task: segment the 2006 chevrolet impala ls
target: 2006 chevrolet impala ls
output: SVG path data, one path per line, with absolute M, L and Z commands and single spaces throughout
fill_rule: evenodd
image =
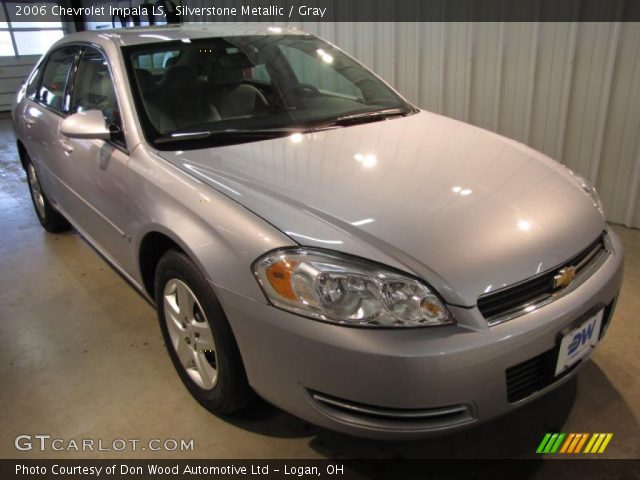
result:
M 582 178 L 546 156 L 496 134 L 416 108 L 368 70 L 335 47 L 311 35 L 278 27 L 205 26 L 154 27 L 72 34 L 57 42 L 36 66 L 19 94 L 12 114 L 18 145 L 38 219 L 51 233 L 73 226 L 154 305 L 171 359 L 186 388 L 208 410 L 223 415 L 246 407 L 254 392 L 278 406 L 317 425 L 352 434 L 382 438 L 408 438 L 457 429 L 504 414 L 558 386 L 576 373 L 608 329 L 622 275 L 622 245 L 607 227 L 596 191 Z

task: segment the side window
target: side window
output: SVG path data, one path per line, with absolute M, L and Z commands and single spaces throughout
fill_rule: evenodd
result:
M 95 50 L 87 48 L 84 52 L 80 60 L 73 88 L 71 113 L 75 113 L 90 110 L 100 110 L 104 116 L 106 124 L 110 126 L 112 130 L 118 132 L 121 126 L 120 111 L 118 105 L 114 85 L 110 73 L 107 62 L 101 53 Z M 117 143 L 125 144 L 122 135 L 114 134 L 113 140 Z
M 313 56 L 299 49 L 283 45 L 278 46 L 286 58 L 300 83 L 306 83 L 311 84 L 324 91 L 355 98 L 362 98 L 362 92 L 356 85 L 341 74 L 332 66 L 333 58 L 328 54 L 321 50 L 316 51 L 317 55 Z
M 179 49 L 172 51 L 157 52 L 152 54 L 143 54 L 138 56 L 136 62 L 136 68 L 150 71 L 154 76 L 158 76 L 164 73 L 167 68 L 175 63 L 180 53 Z
M 250 69 L 250 75 L 247 76 L 254 80 L 262 82 L 268 84 L 272 84 L 271 78 L 266 68 L 265 64 L 260 64 Z
M 69 74 L 78 52 L 77 47 L 66 47 L 53 51 L 46 63 L 42 77 L 42 81 L 35 98 L 51 108 L 60 112 L 65 111 L 65 92 Z

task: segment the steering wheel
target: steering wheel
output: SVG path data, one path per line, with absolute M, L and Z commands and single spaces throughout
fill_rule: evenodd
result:
M 300 99 L 307 98 L 312 98 L 320 95 L 320 92 L 318 88 L 311 84 L 305 83 L 300 83 L 285 92 L 276 100 L 276 106 L 281 107 L 285 107 L 290 103 L 289 101 L 293 96 Z

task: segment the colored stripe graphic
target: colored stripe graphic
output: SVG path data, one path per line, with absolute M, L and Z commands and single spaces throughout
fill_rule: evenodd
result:
M 589 436 L 589 434 L 588 433 L 584 433 L 583 432 L 582 437 L 576 447 L 574 453 L 580 453 L 582 448 L 586 441 Z
M 603 453 L 614 435 L 611 433 L 598 433 L 594 434 L 591 440 L 587 446 L 584 453 Z
M 567 438 L 561 449 L 559 453 L 566 453 L 567 450 L 569 446 L 572 442 L 575 436 L 574 432 L 573 434 L 572 432 Z
M 543 453 L 552 453 L 551 450 L 555 443 L 557 439 L 558 435 L 557 433 L 554 433 L 549 440 L 543 451 Z
M 597 434 L 593 434 L 590 439 L 585 449 L 584 453 L 591 453 L 591 451 L 592 447 L 596 440 L 598 435 Z
M 536 451 L 536 453 L 543 453 L 544 448 L 548 440 L 550 439 L 551 435 L 550 433 L 546 433 L 538 447 Z
M 565 434 L 564 433 L 560 433 L 557 438 L 557 439 L 555 443 L 551 449 L 549 453 L 556 453 L 560 447 L 561 444 L 563 439 L 565 438 Z
M 573 441 L 570 446 L 567 452 L 568 453 L 574 453 L 576 447 L 578 443 L 581 439 L 582 438 L 582 434 L 576 434 Z
M 603 453 L 613 436 L 613 434 L 611 433 L 607 433 L 605 439 L 602 443 L 600 448 L 598 451 L 598 453 Z
M 546 433 L 537 448 L 535 453 L 542 454 L 553 454 L 558 453 L 562 454 L 597 453 L 603 453 L 607 447 L 613 436 L 613 433 L 571 433 L 567 434 L 563 433 Z

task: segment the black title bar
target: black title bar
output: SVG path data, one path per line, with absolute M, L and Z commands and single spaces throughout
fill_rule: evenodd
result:
M 500 460 L 428 460 L 341 460 L 337 459 L 313 460 L 251 460 L 241 459 L 207 460 L 198 459 L 154 460 L 102 459 L 98 460 L 74 459 L 55 460 L 5 459 L 0 461 L 0 477 L 4 480 L 34 480 L 137 479 L 156 478 L 172 480 L 181 479 L 256 479 L 264 480 L 283 479 L 319 480 L 336 479 L 342 480 L 373 479 L 411 480 L 464 479 L 486 480 L 538 478 L 548 480 L 557 478 L 562 480 L 579 479 L 638 479 L 640 474 L 640 460 L 568 459 L 560 460 L 524 459 Z
M 5 4 L 11 23 L 59 21 L 61 14 L 65 20 L 77 18 L 93 21 L 111 22 L 116 18 L 156 18 L 171 22 L 306 22 L 414 22 L 493 21 L 516 22 L 527 21 L 550 22 L 590 22 L 603 21 L 640 22 L 640 0 L 292 0 L 223 0 L 208 2 L 158 0 L 154 1 L 142 0 L 101 2 L 97 4 L 63 0 L 57 3 L 38 4 L 29 2 Z

